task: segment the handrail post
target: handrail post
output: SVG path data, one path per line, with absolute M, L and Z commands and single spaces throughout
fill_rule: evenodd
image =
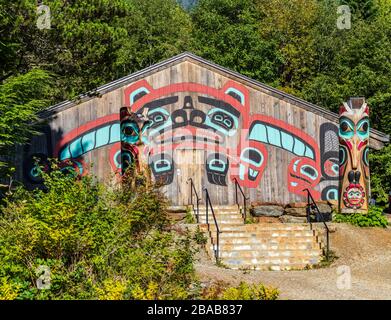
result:
M 196 207 L 197 209 L 196 220 L 198 224 L 199 222 L 199 199 L 197 199 Z
M 246 221 L 246 213 L 247 215 L 246 211 L 247 213 L 246 209 L 247 211 L 246 199 L 244 196 L 244 221 Z
M 235 201 L 239 208 L 238 195 L 238 190 L 237 181 L 235 177 Z
M 208 214 L 208 203 L 209 197 L 207 189 L 205 190 L 206 198 L 206 224 L 208 225 L 208 229 L 209 231 L 209 227 Z
M 319 216 L 322 220 L 324 226 L 326 230 L 326 255 L 327 261 L 329 258 L 330 245 L 329 234 L 329 229 L 325 220 L 323 213 L 321 213 L 314 199 L 311 194 L 310 190 L 307 187 L 307 189 L 302 190 L 307 192 L 307 219 L 310 224 L 312 229 L 312 224 L 310 220 L 310 216 L 311 206 L 313 204 Z
M 190 204 L 192 205 L 194 214 L 196 215 L 196 220 L 198 224 L 199 222 L 199 203 L 201 199 L 199 197 L 194 185 L 193 179 L 191 178 L 189 178 L 186 183 L 188 183 L 189 180 L 190 182 Z M 194 205 L 193 196 L 193 192 L 196 198 L 196 205 Z
M 216 255 L 216 260 L 218 263 L 219 257 L 219 233 L 220 233 L 217 229 L 217 240 Z

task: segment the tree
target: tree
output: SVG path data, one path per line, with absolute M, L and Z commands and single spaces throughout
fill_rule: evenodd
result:
M 19 299 L 181 299 L 192 298 L 197 292 L 192 292 L 189 288 L 197 284 L 194 273 L 193 260 L 196 249 L 192 234 L 184 232 L 181 236 L 171 230 L 171 224 L 167 216 L 165 199 L 155 187 L 146 188 L 142 187 L 127 191 L 107 188 L 88 176 L 78 179 L 71 175 L 64 175 L 54 164 L 50 173 L 42 173 L 45 181 L 45 191 L 40 190 L 28 191 L 20 188 L 7 198 L 4 206 L 0 207 L 0 298 Z M 36 281 L 45 280 L 45 284 L 50 286 L 50 290 L 40 290 L 42 284 Z
M 16 144 L 26 143 L 31 136 L 35 131 L 31 122 L 37 119 L 37 112 L 48 106 L 48 99 L 51 91 L 50 82 L 50 77 L 48 73 L 39 69 L 35 69 L 23 75 L 14 76 L 7 79 L 0 87 L 0 160 L 4 160 L 0 164 L 0 174 L 4 177 L 7 170 L 11 168 L 9 163 L 3 163 L 7 159 L 12 159 Z
M 198 4 L 191 12 L 194 28 L 193 36 L 195 40 L 195 52 L 205 58 L 260 81 L 272 84 L 278 83 L 277 74 L 278 70 L 278 66 L 281 60 L 274 39 L 263 39 L 259 30 L 259 26 L 260 12 L 255 5 L 254 1 L 250 0 L 201 0 Z

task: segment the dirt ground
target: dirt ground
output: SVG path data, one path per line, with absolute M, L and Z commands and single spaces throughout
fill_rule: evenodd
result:
M 280 299 L 320 299 L 324 300 L 335 299 L 341 300 L 362 299 L 382 299 L 391 300 L 391 228 L 384 229 L 376 228 L 360 228 L 345 224 L 331 224 L 335 232 L 331 233 L 331 248 L 338 258 L 329 267 L 318 269 L 298 271 L 249 271 L 231 270 L 215 266 L 212 261 L 208 259 L 204 253 L 200 253 L 200 259 L 196 266 L 197 272 L 202 281 L 221 280 L 235 285 L 242 281 L 253 283 L 262 283 L 276 287 L 280 290 Z M 350 270 L 351 282 L 347 282 L 348 276 Z

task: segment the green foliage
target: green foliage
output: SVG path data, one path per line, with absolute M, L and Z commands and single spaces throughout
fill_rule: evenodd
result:
M 194 238 L 195 242 L 199 245 L 205 245 L 207 242 L 207 238 L 204 234 L 200 229 L 198 226 L 197 229 L 195 233 Z
M 191 207 L 187 207 L 186 213 L 184 221 L 188 224 L 192 224 L 196 223 L 196 220 L 194 216 L 193 209 Z
M 50 87 L 50 78 L 47 72 L 38 69 L 34 69 L 24 75 L 14 76 L 7 79 L 0 87 L 0 159 L 12 155 L 13 148 L 16 144 L 26 142 L 29 137 L 34 133 L 34 127 L 29 123 L 37 118 L 36 113 L 48 106 L 48 100 L 46 99 L 49 95 Z M 0 169 L 5 169 L 1 167 L 5 164 L 0 162 Z
M 386 217 L 382 214 L 383 209 L 375 206 L 370 206 L 368 214 L 361 214 L 357 213 L 353 214 L 336 214 L 334 218 L 336 222 L 343 223 L 349 223 L 361 227 L 381 227 L 385 228 L 388 224 Z
M 274 288 L 265 286 L 261 284 L 248 284 L 242 281 L 237 287 L 230 287 L 224 282 L 219 281 L 204 289 L 202 294 L 202 298 L 206 300 L 276 300 L 279 295 L 279 291 Z
M 56 168 L 49 174 L 44 174 L 46 190 L 35 190 L 31 192 L 19 188 L 5 200 L 5 205 L 1 208 L 0 225 L 0 280 L 0 296 L 4 298 L 29 299 L 185 299 L 191 297 L 188 289 L 196 280 L 194 274 L 193 261 L 197 246 L 193 242 L 194 235 L 187 233 L 181 236 L 171 231 L 161 194 L 153 187 L 140 187 L 129 192 L 116 188 L 110 190 L 87 176 L 76 180 L 70 175 L 65 176 Z M 50 289 L 38 290 L 36 283 L 39 275 L 35 273 L 40 265 L 50 267 Z
M 200 0 L 197 6 L 192 10 L 191 15 L 193 23 L 193 36 L 195 40 L 194 51 L 198 54 L 217 63 L 255 79 L 269 83 L 274 83 L 277 77 L 278 66 L 281 61 L 281 58 L 276 46 L 274 39 L 266 39 L 262 38 L 259 28 L 259 22 L 261 19 L 261 13 L 257 8 L 255 2 L 251 0 Z
M 385 148 L 379 151 L 374 152 L 370 153 L 371 182 L 371 190 L 372 194 L 376 199 L 378 203 L 388 203 L 388 194 L 391 190 L 391 144 Z

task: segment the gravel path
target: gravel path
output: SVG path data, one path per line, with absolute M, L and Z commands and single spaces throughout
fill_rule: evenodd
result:
M 339 258 L 328 268 L 298 271 L 243 271 L 226 269 L 215 266 L 212 261 L 208 259 L 204 253 L 200 253 L 200 261 L 195 265 L 199 276 L 203 281 L 220 280 L 236 285 L 241 281 L 253 283 L 262 283 L 276 287 L 280 290 L 280 299 L 384 299 L 391 300 L 391 229 L 367 228 L 359 228 L 344 224 L 333 224 L 337 232 L 331 233 L 331 248 Z M 342 283 L 337 270 L 342 266 L 350 267 L 351 283 L 351 288 L 339 289 L 337 283 Z

